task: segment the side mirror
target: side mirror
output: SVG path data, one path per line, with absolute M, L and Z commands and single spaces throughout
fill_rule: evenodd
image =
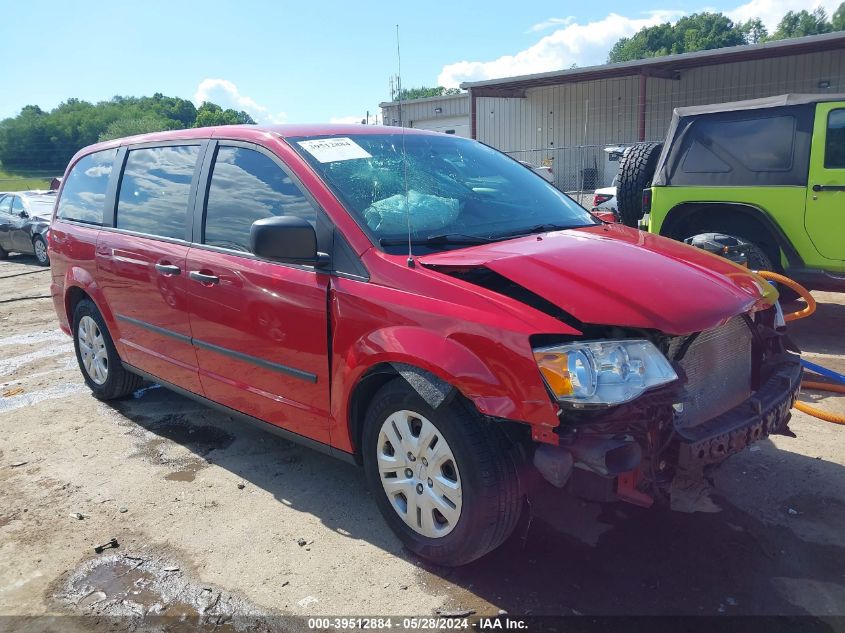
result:
M 29 217 L 29 214 L 24 210 L 25 211 L 20 211 L 19 216 L 20 218 L 25 219 Z
M 318 252 L 316 234 L 314 228 L 308 221 L 296 216 L 276 216 L 258 220 L 252 224 L 250 231 L 250 247 L 253 254 L 265 258 L 287 263 L 310 265 L 318 267 L 326 265 L 329 258 L 327 254 Z

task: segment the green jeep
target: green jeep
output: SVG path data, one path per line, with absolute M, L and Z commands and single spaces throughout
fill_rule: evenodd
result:
M 630 148 L 622 158 L 617 187 L 617 197 L 620 219 L 636 227 L 646 213 L 648 231 L 680 240 L 691 241 L 702 234 L 716 234 L 727 243 L 743 243 L 749 266 L 781 272 L 811 289 L 845 291 L 845 95 L 812 94 L 808 95 L 787 95 L 737 102 L 675 109 L 665 143 L 641 143 Z

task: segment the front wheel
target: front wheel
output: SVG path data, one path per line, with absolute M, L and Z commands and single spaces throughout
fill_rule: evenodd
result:
M 368 411 L 363 434 L 362 449 L 366 478 L 387 523 L 409 550 L 436 564 L 456 566 L 471 562 L 498 547 L 512 532 L 519 518 L 522 502 L 513 448 L 500 428 L 482 418 L 472 406 L 458 397 L 433 409 L 403 379 L 399 378 L 385 385 L 376 395 Z
M 38 235 L 33 238 L 33 249 L 35 257 L 39 265 L 46 266 L 50 264 L 47 244 L 45 240 L 42 236 Z

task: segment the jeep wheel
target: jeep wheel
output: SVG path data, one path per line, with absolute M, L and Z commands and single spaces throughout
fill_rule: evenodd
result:
M 649 142 L 634 145 L 627 150 L 621 160 L 617 182 L 617 190 L 616 195 L 618 212 L 622 222 L 626 225 L 636 227 L 643 216 L 642 199 L 643 190 L 650 186 L 663 145 L 662 143 Z
M 433 409 L 402 379 L 396 379 L 384 386 L 375 396 L 368 411 L 363 432 L 362 453 L 368 484 L 387 523 L 407 548 L 421 557 L 440 565 L 457 566 L 471 562 L 501 545 L 513 530 L 520 515 L 522 500 L 512 446 L 499 427 L 487 422 L 467 403 L 458 397 Z
M 92 301 L 86 299 L 79 302 L 74 311 L 73 328 L 74 346 L 79 366 L 86 383 L 95 397 L 101 400 L 110 400 L 127 396 L 143 386 L 143 379 L 127 371 L 123 366 L 101 314 Z

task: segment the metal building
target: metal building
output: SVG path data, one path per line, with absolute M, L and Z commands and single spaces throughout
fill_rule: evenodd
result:
M 408 100 L 401 103 L 401 110 L 397 101 L 381 103 L 382 118 L 385 125 L 403 125 L 407 127 L 426 129 L 466 137 L 470 137 L 469 99 L 466 93 L 464 94 Z
M 608 159 L 619 157 L 604 150 L 609 146 L 629 144 L 641 140 L 662 140 L 675 107 L 732 101 L 788 93 L 845 92 L 845 33 L 830 34 L 653 58 L 643 60 L 461 84 L 469 93 L 471 136 L 532 164 L 552 166 L 557 186 L 565 190 L 588 190 L 610 183 L 619 164 Z M 413 101 L 403 106 L 410 114 Z M 463 107 L 461 99 L 455 98 L 456 107 Z M 423 117 L 415 112 L 408 118 Z

